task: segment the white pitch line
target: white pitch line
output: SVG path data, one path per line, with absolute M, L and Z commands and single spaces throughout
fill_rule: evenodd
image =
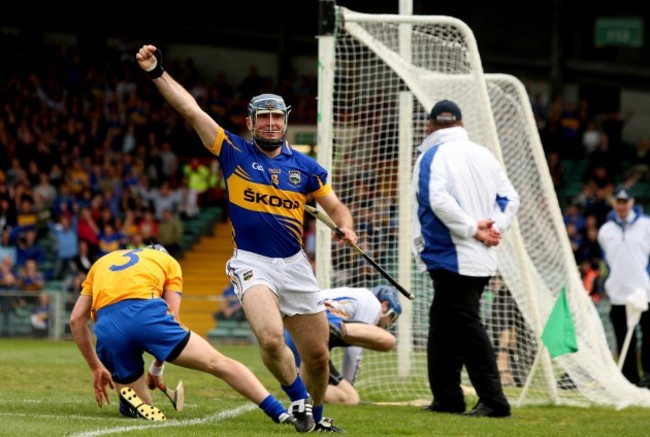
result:
M 148 422 L 142 425 L 124 426 L 87 431 L 70 435 L 70 437 L 92 437 L 119 433 L 123 433 L 136 430 L 162 428 L 168 428 L 191 425 L 197 425 L 214 422 L 219 422 L 243 414 L 258 407 L 250 402 L 237 408 L 223 411 L 213 415 L 202 418 L 197 418 L 186 420 L 181 420 L 175 419 L 162 421 Z

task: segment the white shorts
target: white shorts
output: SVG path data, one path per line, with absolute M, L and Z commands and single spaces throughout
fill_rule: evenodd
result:
M 234 255 L 226 265 L 226 273 L 230 279 L 241 301 L 247 289 L 257 285 L 265 285 L 278 296 L 281 314 L 285 316 L 292 316 L 298 314 L 315 314 L 325 310 L 324 303 L 311 265 L 304 251 L 299 252 L 291 257 L 285 258 L 270 258 L 247 251 L 241 250 L 236 250 Z

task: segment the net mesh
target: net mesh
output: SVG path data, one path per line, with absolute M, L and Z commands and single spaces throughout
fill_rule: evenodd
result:
M 334 38 L 335 63 L 332 95 L 319 95 L 319 99 L 332 99 L 331 147 L 319 144 L 319 153 L 328 154 L 332 185 L 343 202 L 351 208 L 361 248 L 395 278 L 405 278 L 416 299 L 402 302 L 405 312 L 395 329 L 399 348 L 388 353 L 365 351 L 356 387 L 365 401 L 408 401 L 431 398 L 427 377 L 426 352 L 429 308 L 434 292 L 429 276 L 416 270 L 413 259 L 405 260 L 399 248 L 410 244 L 410 221 L 400 221 L 400 211 L 410 210 L 410 199 L 400 181 L 415 160 L 418 146 L 424 138 L 428 112 L 437 100 L 447 98 L 459 103 L 470 139 L 491 149 L 501 161 L 521 198 L 519 216 L 499 247 L 500 271 L 490 282 L 481 301 L 482 317 L 491 336 L 508 399 L 521 405 L 554 403 L 577 405 L 650 406 L 650 391 L 630 385 L 618 370 L 605 336 L 600 317 L 583 287 L 569 246 L 558 203 L 524 87 L 514 76 L 483 74 L 479 55 L 471 29 L 452 17 L 371 16 L 339 8 L 339 25 Z M 353 250 L 332 243 L 328 232 L 318 232 L 318 253 L 331 264 L 318 264 L 318 275 L 324 287 L 346 286 L 373 287 L 387 281 Z M 562 288 L 566 290 L 578 338 L 578 352 L 550 359 L 539 339 L 545 323 Z M 400 147 L 410 147 L 411 153 L 401 154 Z M 471 391 L 469 380 L 465 374 L 463 384 Z M 412 110 L 404 110 L 404 95 Z M 340 351 L 334 351 L 333 360 L 340 360 Z M 403 113 L 412 115 L 403 123 Z

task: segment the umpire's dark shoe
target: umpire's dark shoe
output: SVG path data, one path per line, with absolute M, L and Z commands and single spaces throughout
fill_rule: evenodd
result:
M 440 403 L 434 400 L 431 404 L 426 406 L 422 408 L 424 411 L 428 411 L 444 413 L 456 414 L 460 414 L 465 412 L 465 405 L 445 405 Z
M 473 409 L 468 412 L 462 414 L 464 415 L 474 417 L 491 417 L 498 418 L 509 417 L 511 416 L 511 412 L 509 408 L 497 409 L 492 408 L 488 406 L 482 402 L 479 402 Z

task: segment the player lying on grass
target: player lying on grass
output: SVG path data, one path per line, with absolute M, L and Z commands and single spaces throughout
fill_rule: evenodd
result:
M 294 424 L 294 419 L 276 398 L 269 393 L 253 373 L 241 363 L 225 356 L 212 347 L 205 339 L 186 328 L 179 319 L 183 280 L 179 263 L 160 245 L 151 245 L 146 248 L 113 251 L 98 259 L 91 267 L 70 317 L 71 332 L 92 373 L 96 401 L 101 409 L 104 402 L 110 403 L 107 387 L 115 388 L 120 398 L 119 410 L 123 415 L 151 420 L 165 420 L 164 414 L 155 406 L 149 388 L 164 388 L 163 370 L 165 361 L 184 367 L 209 373 L 223 380 L 240 394 L 255 403 L 275 422 Z M 143 352 L 147 352 L 155 357 L 146 376 L 144 369 Z M 93 348 L 88 322 L 92 317 L 97 344 Z
M 329 383 L 326 391 L 325 402 L 341 404 L 359 404 L 360 397 L 353 385 L 357 377 L 364 348 L 379 351 L 391 351 L 396 344 L 396 337 L 388 331 L 398 318 L 402 310 L 396 290 L 388 286 L 379 286 L 372 289 L 344 287 L 322 290 L 330 329 L 329 348 L 340 347 L 344 348 L 342 373 L 338 371 L 331 361 Z M 286 342 L 292 349 L 296 358 L 296 364 L 300 367 L 300 358 L 289 333 L 285 331 Z

